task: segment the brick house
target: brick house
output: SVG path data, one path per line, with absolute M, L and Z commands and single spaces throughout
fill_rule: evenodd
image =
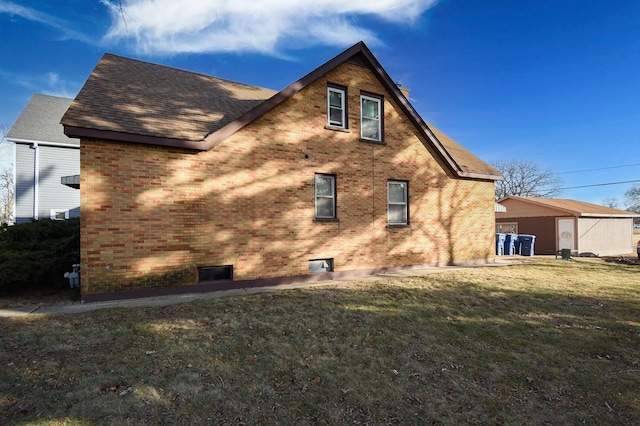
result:
M 445 264 L 488 262 L 494 257 L 494 183 L 499 173 L 432 126 L 424 122 L 365 45 L 358 43 L 279 92 L 107 54 L 102 57 L 62 120 L 67 135 L 81 139 L 81 244 L 83 300 L 89 300 L 240 287 L 361 275 L 377 271 Z

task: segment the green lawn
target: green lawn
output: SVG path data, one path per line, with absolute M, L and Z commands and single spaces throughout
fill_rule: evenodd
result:
M 535 257 L 528 264 L 500 267 L 472 268 L 434 274 L 425 277 L 341 283 L 335 285 L 207 300 L 160 308 L 100 310 L 86 314 L 0 318 L 0 424 L 74 425 L 79 424 L 471 424 L 627 424 L 638 424 L 640 410 L 640 267 L 589 259 L 567 261 Z

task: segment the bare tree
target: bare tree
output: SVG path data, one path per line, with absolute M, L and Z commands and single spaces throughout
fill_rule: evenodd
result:
M 635 185 L 625 192 L 626 209 L 633 212 L 640 213 L 640 185 Z
M 13 170 L 10 168 L 3 168 L 0 172 L 0 225 L 7 223 L 13 223 L 14 188 L 14 179 Z M 3 122 L 0 126 L 0 148 L 2 148 L 5 141 L 5 136 L 10 127 Z
M 13 173 L 10 169 L 3 169 L 0 173 L 0 224 L 13 223 L 14 184 Z
M 522 160 L 512 159 L 492 162 L 492 166 L 502 173 L 504 178 L 502 181 L 497 181 L 495 187 L 495 198 L 498 200 L 511 195 L 516 196 L 533 197 L 554 198 L 561 195 L 563 182 L 561 178 L 551 171 L 541 168 L 536 164 L 528 160 Z
M 618 202 L 618 200 L 614 198 L 607 198 L 603 200 L 601 204 L 607 207 L 613 208 L 616 209 L 619 207 Z

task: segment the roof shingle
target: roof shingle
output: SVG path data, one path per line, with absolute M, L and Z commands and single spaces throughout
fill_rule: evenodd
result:
M 63 127 L 60 123 L 60 119 L 70 106 L 72 99 L 40 94 L 34 94 L 18 118 L 6 135 L 7 140 L 32 142 L 51 143 L 79 146 L 80 142 L 79 139 L 67 137 L 63 131 Z
M 77 137 L 98 138 L 207 150 L 212 148 L 246 125 L 264 114 L 345 61 L 357 58 L 360 65 L 369 67 L 407 116 L 425 137 L 424 143 L 431 145 L 455 174 L 464 178 L 491 180 L 501 179 L 500 173 L 438 130 L 426 124 L 402 94 L 400 90 L 365 45 L 361 41 L 279 92 L 190 72 L 107 54 L 101 59 L 62 120 L 66 134 Z
M 274 95 L 276 91 L 234 82 L 213 77 L 109 54 L 105 54 L 99 62 L 63 118 L 63 124 L 67 126 L 188 141 L 201 141 L 208 134 L 214 132 Z

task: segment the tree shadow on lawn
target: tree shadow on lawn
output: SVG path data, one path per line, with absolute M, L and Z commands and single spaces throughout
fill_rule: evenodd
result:
M 80 289 L 67 287 L 61 288 L 55 288 L 51 287 L 43 288 L 37 288 L 25 290 L 6 290 L 0 292 L 0 309 L 27 306 L 49 306 L 63 304 L 68 304 L 80 301 Z
M 574 294 L 569 287 L 558 290 L 479 284 L 474 276 L 439 274 L 425 278 L 408 278 L 373 284 L 362 282 L 202 301 L 160 308 L 102 310 L 86 314 L 17 318 L 0 322 L 2 339 L 0 421 L 13 422 L 66 418 L 73 422 L 265 423 L 340 424 L 349 422 L 404 423 L 415 421 L 441 423 L 553 423 L 632 424 L 640 415 L 637 396 L 640 296 L 622 288 L 605 295 Z

